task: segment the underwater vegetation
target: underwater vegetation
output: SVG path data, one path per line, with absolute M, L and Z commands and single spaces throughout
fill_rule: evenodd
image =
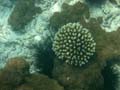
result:
M 17 0 L 16 3 L 16 4 L 10 16 L 9 17 L 8 22 L 12 27 L 13 31 L 14 30 L 24 29 L 25 25 L 27 25 L 27 23 L 31 21 L 31 20 L 35 18 L 34 17 L 37 13 L 41 13 L 42 12 L 40 7 L 35 7 L 35 1 L 33 0 Z
M 99 37 L 98 34 L 98 32 L 100 36 L 101 35 L 100 33 L 104 33 L 104 31 L 100 28 L 99 23 L 96 19 L 91 19 L 89 23 L 90 24 L 84 23 L 82 23 L 83 27 L 87 28 L 92 34 L 93 37 L 96 43 L 96 53 L 94 57 L 90 59 L 92 60 L 91 61 L 87 66 L 86 64 L 84 68 L 83 65 L 81 68 L 72 66 L 63 62 L 62 62 L 56 58 L 54 61 L 53 76 L 55 79 L 59 81 L 60 84 L 64 86 L 66 90 L 103 90 L 104 85 L 104 81 L 103 77 L 101 73 L 101 71 L 104 67 L 104 62 L 105 58 L 104 61 L 102 58 L 98 58 L 100 53 L 97 52 L 101 50 L 101 47 L 99 49 L 98 45 L 102 44 L 100 43 L 98 43 L 100 39 L 104 38 L 103 37 Z M 99 40 L 95 40 L 98 39 L 99 39 Z M 103 35 L 105 34 L 101 34 Z M 101 43 L 103 44 L 103 45 L 105 44 Z M 102 47 L 103 48 L 105 46 Z M 96 38 L 97 37 L 99 38 Z
M 88 29 L 84 28 L 78 23 L 69 23 L 61 27 L 57 33 L 56 33 L 53 44 L 53 49 L 55 53 L 59 59 L 65 60 L 66 63 L 76 66 L 80 66 L 80 67 L 84 65 L 89 62 L 89 59 L 94 55 L 95 51 L 95 47 L 96 45 L 95 41 L 94 41 L 92 36 Z

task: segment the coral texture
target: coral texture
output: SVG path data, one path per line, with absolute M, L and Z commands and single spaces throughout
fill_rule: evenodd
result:
M 94 41 L 92 36 L 88 29 L 84 28 L 78 23 L 69 23 L 65 25 L 60 28 L 58 32 L 57 32 L 55 36 L 53 45 L 53 49 L 55 53 L 58 57 L 60 59 L 65 60 L 66 63 L 71 64 L 75 66 L 81 66 L 87 63 L 88 63 L 88 62 L 92 55 L 93 56 L 95 52 L 95 48 L 96 44 L 95 41 Z

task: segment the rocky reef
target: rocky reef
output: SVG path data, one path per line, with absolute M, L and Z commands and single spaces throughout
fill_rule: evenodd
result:
M 26 0 L 17 0 L 16 3 L 15 7 L 14 7 L 13 11 L 10 16 L 8 20 L 9 24 L 12 26 L 13 30 L 25 29 L 24 28 L 26 24 L 27 26 L 27 23 L 31 21 L 35 16 L 37 13 L 41 13 L 41 11 L 40 7 L 36 7 L 35 5 L 35 1 L 33 0 L 28 0 L 30 1 Z
M 115 23 L 117 18 L 119 14 L 115 15 L 110 15 L 106 17 L 102 16 L 98 17 L 91 16 L 91 9 L 89 5 L 93 5 L 92 2 L 96 0 L 90 0 L 86 3 L 82 3 L 79 1 L 88 1 L 88 0 L 79 0 L 74 4 L 70 1 L 66 0 L 62 5 L 61 1 L 50 0 L 56 2 L 55 6 L 47 10 L 50 6 L 51 2 L 45 2 L 48 0 L 43 0 L 43 2 L 40 0 L 33 1 L 35 0 L 16 0 L 18 1 L 13 0 L 15 6 L 12 13 L 10 15 L 8 22 L 11 25 L 12 29 L 7 27 L 8 28 L 2 26 L 0 36 L 3 37 L 2 33 L 4 32 L 5 40 L 7 41 L 2 42 L 0 50 L 0 62 L 6 62 L 5 67 L 0 70 L 0 90 L 110 90 L 109 87 L 110 85 L 113 90 L 119 90 L 119 80 L 118 74 L 120 74 L 119 70 L 120 66 L 119 64 L 120 48 L 120 27 L 116 31 L 110 32 L 106 32 L 105 28 L 102 27 L 105 25 L 110 25 L 107 29 L 111 28 L 111 24 L 112 26 L 115 16 Z M 90 62 L 83 65 L 83 61 L 81 65 L 77 62 L 82 60 L 81 56 L 86 56 L 86 53 L 82 52 L 83 55 L 79 56 L 80 52 L 78 45 L 74 50 L 74 45 L 83 43 L 80 46 L 80 48 L 84 51 L 84 49 L 87 51 L 91 50 L 93 51 L 90 57 Z M 26 33 L 18 35 L 17 31 L 14 35 L 12 30 L 24 30 L 24 29 L 28 23 Z M 42 4 L 49 3 L 42 7 L 43 13 L 40 14 L 41 10 L 38 6 Z M 30 68 L 34 63 L 35 69 L 33 68 L 33 72 L 30 72 Z M 19 55 L 17 51 L 21 52 L 25 51 L 26 47 L 29 50 Z M 113 3 L 119 4 L 118 0 L 110 0 Z M 79 37 L 79 32 L 83 34 L 84 38 Z M 11 36 L 8 37 L 5 35 L 9 35 L 8 31 L 12 32 Z M 54 9 L 60 9 L 60 11 L 56 13 Z M 69 54 L 71 48 L 74 55 Z M 3 58 L 2 54 L 6 54 L 6 58 Z M 84 43 L 87 39 L 90 43 Z M 76 33 L 78 34 L 78 38 L 76 40 Z M 71 2 L 73 4 L 67 4 L 67 2 Z M 64 49 L 67 49 L 65 53 L 63 53 Z M 75 40 L 68 40 L 74 38 L 75 36 Z M 10 58 L 10 57 L 19 56 L 14 58 Z M 38 12 L 38 16 L 34 17 Z M 73 28 L 77 28 L 78 32 Z M 67 43 L 63 40 L 67 39 Z M 12 50 L 8 48 L 14 47 Z M 37 1 L 39 4 L 35 5 Z M 88 47 L 86 49 L 82 46 Z M 9 56 L 8 60 L 5 59 Z M 6 46 L 2 46 L 5 43 Z M 17 43 L 18 47 L 15 47 Z M 104 20 L 104 25 L 102 26 Z M 72 34 L 70 36 L 67 34 Z M 76 56 L 78 58 L 76 61 Z M 107 3 L 109 0 L 106 0 Z M 34 59 L 30 57 L 34 57 Z M 68 57 L 66 60 L 66 56 Z M 71 58 L 74 56 L 75 58 Z M 29 57 L 28 59 L 27 54 Z M 27 56 L 27 61 L 26 59 Z M 116 74 L 117 71 L 117 76 Z M 1 37 L 0 40 L 1 41 Z
M 31 65 L 22 58 L 20 57 L 15 57 L 8 61 L 5 67 L 6 68 L 3 68 L 0 72 L 0 89 L 3 90 L 64 90 L 64 88 L 58 84 L 59 83 L 55 80 L 51 79 L 44 75 L 35 73 L 31 74 L 29 72 L 29 65 Z
M 17 88 L 17 90 L 25 90 L 23 89 L 28 90 L 30 87 L 30 90 L 64 90 L 64 88 L 58 84 L 56 80 L 53 80 L 44 75 L 38 74 L 33 74 L 31 75 L 25 79 L 26 83 Z
M 96 19 L 92 19 L 91 18 L 90 23 L 86 24 L 84 22 L 85 27 L 87 26 L 95 39 L 96 45 L 96 56 L 94 56 L 93 61 L 94 62 L 92 62 L 86 66 L 81 68 L 82 69 L 75 67 L 77 68 L 70 66 L 72 65 L 67 65 L 66 63 L 59 61 L 61 60 L 55 59 L 53 74 L 53 75 L 59 82 L 60 83 L 67 89 L 65 90 L 79 90 L 77 89 L 84 90 L 103 90 L 104 88 L 104 81 L 106 77 L 103 77 L 102 73 L 101 73 L 104 69 L 107 64 L 106 65 L 107 60 L 109 62 L 111 57 L 116 57 L 120 54 L 117 52 L 120 52 L 119 47 L 116 46 L 119 45 L 120 42 L 114 40 L 119 40 L 115 38 L 117 34 L 115 33 L 119 33 L 119 30 L 115 32 L 111 33 L 107 33 L 103 30 L 100 28 L 99 23 Z M 119 37 L 118 35 L 117 37 Z M 109 43 L 109 47 L 108 45 Z
M 81 68 L 74 67 L 63 62 L 59 60 L 58 61 L 59 57 L 57 57 L 54 61 L 53 77 L 61 83 L 65 88 L 65 90 L 99 90 L 103 90 L 104 88 L 104 81 L 106 77 L 103 77 L 102 73 L 101 73 L 104 69 L 107 64 L 105 63 L 110 61 L 110 58 L 119 56 L 120 50 L 119 43 L 120 45 L 119 38 L 120 38 L 118 34 L 120 33 L 120 31 L 119 29 L 116 31 L 109 33 L 105 32 L 105 30 L 101 28 L 100 24 L 102 21 L 102 17 L 95 18 L 91 18 L 88 20 L 86 20 L 86 18 L 79 19 L 75 19 L 73 18 L 77 16 L 74 14 L 74 10 L 73 9 L 73 13 L 69 14 L 68 16 L 64 14 L 69 12 L 71 11 L 65 11 L 65 9 L 67 10 L 68 10 L 67 7 L 64 9 L 64 11 L 57 13 L 57 12 L 52 16 L 55 16 L 50 18 L 51 25 L 55 30 L 59 30 L 59 27 L 60 27 L 66 23 L 67 20 L 71 20 L 68 22 L 73 22 L 72 20 L 79 22 L 83 25 L 83 27 L 88 29 L 91 32 L 94 39 L 96 43 L 96 55 L 92 58 L 93 60 L 93 62 L 92 62 L 86 66 Z M 72 8 L 76 7 L 74 5 L 70 7 Z M 60 23 L 57 25 L 56 26 L 56 23 Z M 84 13 L 82 16 L 83 16 L 86 14 Z M 79 4 L 78 8 L 80 6 Z M 81 13 L 83 13 L 82 10 Z M 65 22 L 61 22 L 64 21 L 66 21 Z M 55 23 L 53 23 L 54 21 Z M 59 25 L 61 26 L 57 26 Z
M 5 68 L 0 71 L 0 89 L 3 90 L 14 90 L 14 88 L 24 82 L 25 77 L 28 76 L 29 72 L 29 65 L 23 58 L 17 57 L 15 58 L 13 58 L 8 61 L 5 67 Z
M 84 18 L 88 19 L 90 17 L 89 8 L 87 7 L 88 6 L 82 3 L 79 2 L 75 4 L 76 5 L 71 6 L 65 3 L 63 3 L 62 7 L 62 11 L 60 12 L 55 12 L 51 18 L 50 19 L 50 25 L 57 30 L 59 30 L 57 29 L 64 25 L 70 22 L 72 23 L 73 22 L 79 22 L 81 19 L 81 22 Z

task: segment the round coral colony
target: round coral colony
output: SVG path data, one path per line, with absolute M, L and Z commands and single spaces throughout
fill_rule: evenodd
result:
M 53 44 L 53 50 L 58 58 L 63 60 L 67 63 L 75 66 L 80 66 L 80 67 L 87 63 L 88 63 L 89 59 L 90 61 L 91 56 L 93 56 L 95 52 L 95 49 L 96 45 L 95 41 L 94 41 L 92 36 L 88 29 L 82 27 L 82 25 L 78 23 L 69 23 L 61 27 L 55 35 L 54 41 Z

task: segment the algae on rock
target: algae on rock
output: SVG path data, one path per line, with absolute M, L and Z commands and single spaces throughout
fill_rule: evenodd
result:
M 32 73 L 32 75 L 29 71 L 29 66 L 30 64 L 25 60 L 21 57 L 14 57 L 16 58 L 11 58 L 7 63 L 5 67 L 6 68 L 3 68 L 0 72 L 0 90 L 64 90 L 64 88 L 60 85 L 59 84 L 56 80 L 52 79 L 51 79 L 47 76 L 40 74 L 36 73 Z
M 58 84 L 59 83 L 55 80 L 51 79 L 44 75 L 40 74 L 33 74 L 31 75 L 29 76 L 31 77 L 27 77 L 25 81 L 26 81 L 26 83 L 18 87 L 17 90 L 21 90 L 22 89 L 23 90 L 25 88 L 30 88 L 30 90 L 64 90 L 64 88 Z
M 89 29 L 93 36 L 96 43 L 96 54 L 93 59 L 92 62 L 87 65 L 87 66 L 80 68 L 68 65 L 69 64 L 64 63 L 56 58 L 54 61 L 54 62 L 53 77 L 60 83 L 68 90 L 83 90 L 81 89 L 88 90 L 103 90 L 104 86 L 104 78 L 101 72 L 105 68 L 107 60 L 108 61 L 110 61 L 110 58 L 119 56 L 120 54 L 120 41 L 119 43 L 120 35 L 120 29 L 119 29 L 116 31 L 110 33 L 106 32 L 100 26 L 99 17 L 98 19 L 92 18 L 88 21 L 90 22 L 85 22 L 85 19 L 84 22 L 80 22 L 85 28 Z
M 62 11 L 60 12 L 55 12 L 51 18 L 50 19 L 50 24 L 53 28 L 57 29 L 66 24 L 70 22 L 72 23 L 75 22 L 83 21 L 83 19 L 89 19 L 90 16 L 89 9 L 90 8 L 86 7 L 88 6 L 80 2 L 77 3 L 73 5 L 72 6 L 65 3 L 62 5 Z
M 29 75 L 29 63 L 24 60 L 23 58 L 19 57 L 14 57 L 16 58 L 11 58 L 7 63 L 5 67 L 6 68 L 3 68 L 0 72 L 0 89 L 3 90 L 10 90 L 8 89 L 13 90 L 14 90 L 15 87 L 21 85 L 22 82 L 23 84 L 25 77 Z
M 27 26 L 27 22 L 28 24 L 34 17 L 37 13 L 41 13 L 41 9 L 40 8 L 35 6 L 35 1 L 33 0 L 18 0 L 16 3 L 16 4 L 10 16 L 9 17 L 8 21 L 11 26 L 12 26 L 13 30 L 25 29 L 24 28 L 26 24 Z

